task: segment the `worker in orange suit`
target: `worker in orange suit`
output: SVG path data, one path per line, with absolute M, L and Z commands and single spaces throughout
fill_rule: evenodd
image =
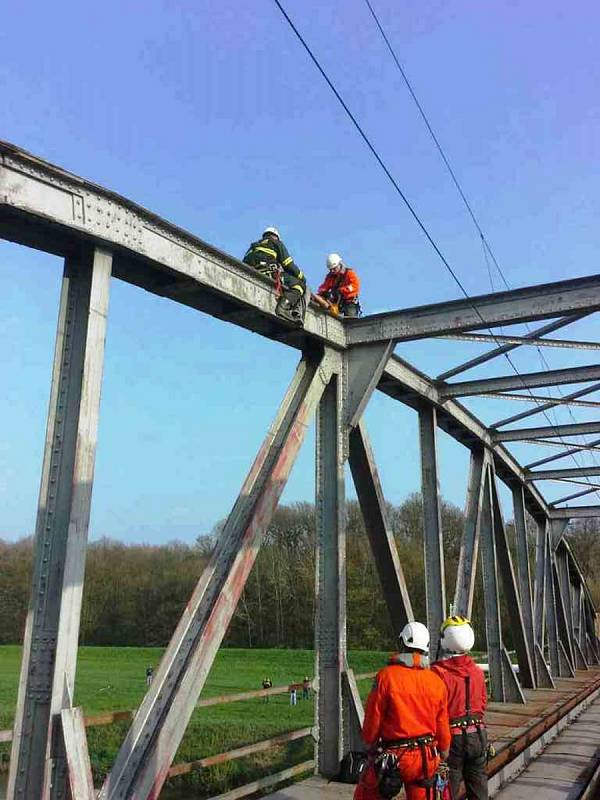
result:
M 360 315 L 361 310 L 359 301 L 360 281 L 355 271 L 344 264 L 340 255 L 332 252 L 327 258 L 327 266 L 328 272 L 324 281 L 313 298 L 318 305 L 327 308 L 335 308 L 343 317 L 356 317 Z
M 436 771 L 442 759 L 447 758 L 451 740 L 447 707 L 447 690 L 442 680 L 427 668 L 429 641 L 429 631 L 420 622 L 409 622 L 400 633 L 400 651 L 391 657 L 389 664 L 378 673 L 366 706 L 362 735 L 371 755 L 369 766 L 363 771 L 355 793 L 355 800 L 378 800 L 391 797 L 400 790 L 400 781 L 404 784 L 407 800 L 433 800 Z M 394 766 L 385 780 L 386 772 L 379 767 L 382 763 Z

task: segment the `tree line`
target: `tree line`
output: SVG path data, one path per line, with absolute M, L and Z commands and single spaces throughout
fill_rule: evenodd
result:
M 142 646 L 162 646 L 166 645 L 201 573 L 207 564 L 222 523 L 209 535 L 200 535 L 193 545 L 177 542 L 157 546 L 123 543 L 106 537 L 89 544 L 81 624 L 80 643 L 85 645 Z M 314 504 L 298 503 L 277 508 L 225 639 L 225 646 L 312 648 L 314 631 L 315 520 Z M 383 649 L 393 647 L 396 633 L 392 630 L 358 503 L 349 501 L 346 510 L 347 538 L 346 570 L 347 576 L 348 642 L 350 648 Z M 14 543 L 0 541 L 0 645 L 22 641 L 30 589 L 33 543 L 30 537 Z M 421 496 L 415 493 L 399 506 L 388 505 L 388 521 L 394 534 L 416 618 L 426 619 Z M 600 600 L 600 542 L 596 520 L 582 520 L 568 536 L 596 601 Z M 453 598 L 464 519 L 462 510 L 442 501 L 447 599 Z M 485 624 L 480 570 L 474 598 L 473 620 L 479 649 L 485 649 Z M 503 624 L 507 646 L 511 647 L 509 621 L 504 613 Z M 534 530 L 529 533 L 531 557 L 534 551 Z M 515 537 L 510 522 L 507 527 L 510 541 Z

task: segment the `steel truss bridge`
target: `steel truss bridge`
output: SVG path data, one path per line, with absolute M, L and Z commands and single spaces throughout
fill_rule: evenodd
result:
M 560 403 L 600 389 L 600 365 L 465 381 L 448 381 L 459 373 L 521 345 L 579 346 L 597 350 L 598 344 L 545 338 L 548 334 L 600 308 L 600 275 L 341 321 L 309 307 L 303 329 L 294 329 L 276 316 L 272 284 L 244 264 L 124 198 L 9 145 L 0 143 L 0 237 L 65 258 L 36 529 L 33 584 L 26 628 L 8 787 L 8 799 L 95 798 L 81 710 L 72 705 L 111 278 L 117 278 L 277 341 L 301 353 L 296 372 L 231 511 L 210 562 L 197 585 L 98 797 L 102 800 L 157 799 L 312 419 L 316 416 L 317 625 L 316 630 L 316 771 L 324 777 L 337 773 L 341 755 L 358 744 L 361 702 L 346 660 L 344 465 L 349 463 L 391 620 L 396 630 L 414 616 L 362 413 L 375 389 L 417 410 L 421 450 L 427 623 L 435 639 L 447 607 L 436 442 L 439 427 L 471 452 L 464 532 L 454 599 L 456 613 L 471 614 L 478 557 L 483 573 L 487 641 L 492 695 L 496 702 L 525 703 L 525 691 L 547 688 L 599 661 L 594 604 L 564 533 L 570 518 L 600 516 L 600 506 L 563 507 L 564 500 L 550 505 L 538 489 L 538 482 L 550 479 L 573 481 L 600 474 L 600 467 L 535 469 L 522 467 L 505 447 L 505 441 L 539 441 L 600 431 L 600 423 L 515 428 L 506 426 Z M 428 337 L 491 341 L 493 350 L 433 380 L 394 354 L 396 343 Z M 456 399 L 468 395 L 509 396 L 518 390 L 585 382 L 589 387 L 487 427 Z M 498 490 L 500 480 L 512 491 L 517 563 L 512 556 Z M 502 588 L 519 666 L 517 679 L 504 645 L 499 596 Z M 553 319 L 523 338 L 487 333 L 497 325 Z M 525 515 L 532 517 L 537 533 L 535 564 L 529 564 Z

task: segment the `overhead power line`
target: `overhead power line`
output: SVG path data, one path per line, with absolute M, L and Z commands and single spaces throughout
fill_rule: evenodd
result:
M 315 66 L 374 157 L 386 176 L 442 262 L 445 267 L 485 327 L 489 329 L 491 336 L 495 335 L 477 307 L 456 273 L 414 208 L 366 133 L 315 55 L 279 0 L 273 0 L 282 15 Z M 504 355 L 516 375 L 520 377 L 520 372 L 506 352 Z M 545 413 L 546 418 L 551 426 L 556 426 Z M 465 202 L 470 206 L 465 196 Z M 489 253 L 493 259 L 493 253 Z
M 489 278 L 492 289 L 494 289 L 489 260 L 490 257 L 506 288 L 510 291 L 511 287 L 489 243 L 461 184 L 434 130 L 396 53 L 370 0 L 364 0 L 392 58 L 441 157 L 471 219 L 480 237 Z M 540 361 L 546 369 L 550 369 L 547 359 L 538 346 L 537 350 Z M 566 403 L 568 412 L 573 422 L 577 421 L 571 409 Z M 508 361 L 515 370 L 519 374 L 509 357 L 505 354 Z M 544 411 L 544 415 L 550 423 L 549 415 Z M 591 453 L 592 459 L 596 463 L 595 453 Z M 559 397 L 563 396 L 560 387 L 558 387 Z M 576 457 L 572 456 L 574 463 L 578 464 Z M 526 327 L 529 332 L 530 326 L 526 322 Z

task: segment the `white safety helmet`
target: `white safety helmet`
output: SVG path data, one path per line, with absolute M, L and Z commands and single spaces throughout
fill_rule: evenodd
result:
M 404 644 L 407 648 L 427 652 L 429 647 L 430 637 L 427 627 L 423 623 L 413 621 L 406 624 L 401 632 L 399 637 L 402 644 Z
M 275 227 L 270 226 L 272 227 L 267 227 L 263 232 L 263 236 L 268 235 L 266 234 L 271 234 L 277 237 L 278 238 L 280 238 L 279 230 Z
M 342 266 L 342 259 L 340 255 L 336 253 L 332 253 L 327 256 L 327 268 L 330 270 L 337 269 Z
M 474 647 L 475 637 L 474 632 L 469 620 L 466 618 L 458 615 L 454 615 L 447 618 L 443 623 L 441 627 L 441 635 L 440 644 L 443 650 L 451 653 L 462 654 L 469 652 Z

